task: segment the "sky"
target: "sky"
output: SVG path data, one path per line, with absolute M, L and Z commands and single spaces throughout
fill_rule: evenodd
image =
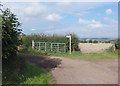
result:
M 79 38 L 117 38 L 118 34 L 118 3 L 116 2 L 4 2 L 3 4 L 3 8 L 10 8 L 13 13 L 16 14 L 19 19 L 19 20 L 21 23 L 21 27 L 20 27 L 23 31 L 23 33 L 28 34 L 37 33 L 54 34 L 58 34 L 63 35 L 69 33 L 73 33 L 77 34 Z

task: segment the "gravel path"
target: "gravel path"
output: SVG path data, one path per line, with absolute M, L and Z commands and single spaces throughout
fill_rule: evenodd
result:
M 87 60 L 73 59 L 61 57 L 55 57 L 39 56 L 26 56 L 29 57 L 28 59 L 31 63 L 36 64 L 36 65 L 44 68 L 51 72 L 55 79 L 56 84 L 118 84 L 118 60 L 116 59 L 93 60 Z
M 56 83 L 57 84 L 117 84 L 118 82 L 118 61 L 117 59 L 101 60 L 90 60 L 92 61 L 84 60 L 73 59 L 58 57 L 61 59 L 62 59 L 61 65 L 60 65 L 56 68 L 53 70 L 52 71 L 53 76 L 55 77 Z M 50 57 L 53 58 L 59 58 L 57 57 Z

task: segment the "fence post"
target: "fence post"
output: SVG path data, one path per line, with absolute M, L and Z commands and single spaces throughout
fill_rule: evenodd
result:
M 57 52 L 59 52 L 59 44 L 57 44 Z
M 46 50 L 46 42 L 45 44 L 45 52 Z
M 41 50 L 40 45 L 40 41 L 39 44 L 39 50 Z
M 113 44 L 113 49 L 115 52 L 116 49 L 115 44 Z
M 32 49 L 34 49 L 34 40 L 32 40 Z
M 64 54 L 66 51 L 65 47 L 66 49 L 66 47 L 64 43 Z
M 51 44 L 51 52 L 52 50 L 52 42 Z

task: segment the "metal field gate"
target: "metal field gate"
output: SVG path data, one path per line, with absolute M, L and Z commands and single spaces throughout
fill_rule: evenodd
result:
M 32 48 L 37 50 L 46 51 L 59 52 L 66 52 L 66 43 L 57 43 L 43 42 L 36 42 L 32 41 Z

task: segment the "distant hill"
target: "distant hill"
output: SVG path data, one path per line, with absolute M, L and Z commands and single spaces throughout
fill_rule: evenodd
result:
M 116 38 L 80 38 L 80 40 L 89 40 L 87 39 L 91 40 L 104 41 L 116 41 L 118 39 Z

